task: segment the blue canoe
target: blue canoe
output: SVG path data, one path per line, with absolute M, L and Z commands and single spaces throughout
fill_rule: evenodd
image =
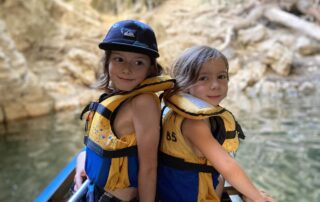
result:
M 51 201 L 49 202 L 63 201 L 74 202 L 78 200 L 86 192 L 87 186 L 90 181 L 86 180 L 82 187 L 74 194 L 71 193 L 70 189 L 73 183 L 75 172 L 76 163 L 77 155 L 72 158 L 72 159 L 56 176 L 42 192 L 35 198 L 34 202 L 44 202 Z M 243 202 L 239 194 L 233 187 L 226 185 L 224 191 L 221 202 Z

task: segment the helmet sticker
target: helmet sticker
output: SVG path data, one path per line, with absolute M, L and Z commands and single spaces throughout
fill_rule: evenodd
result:
M 121 32 L 125 38 L 126 37 L 133 38 L 133 40 L 136 36 L 136 30 L 126 28 L 122 28 L 121 31 Z

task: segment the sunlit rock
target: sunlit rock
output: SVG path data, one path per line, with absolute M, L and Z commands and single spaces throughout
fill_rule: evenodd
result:
M 75 78 L 78 78 L 84 85 L 89 86 L 90 86 L 96 82 L 96 74 L 97 76 L 99 70 L 96 68 L 100 67 L 99 64 L 100 58 L 94 54 L 90 53 L 87 51 L 80 49 L 71 49 L 67 54 L 65 61 L 64 61 L 58 66 L 65 69 Z
M 306 81 L 307 82 L 303 82 L 298 88 L 299 91 L 305 95 L 309 95 L 315 92 L 316 88 L 316 87 L 313 83 Z
M 258 61 L 253 61 L 248 64 L 247 63 L 247 68 L 250 70 L 251 74 L 252 81 L 254 84 L 258 81 L 262 79 L 265 75 L 266 74 L 267 66 L 264 64 Z
M 2 107 L 0 107 L 0 123 L 4 122 L 5 120 L 4 113 Z
M 275 42 L 271 44 L 270 43 L 270 48 L 266 54 L 265 58 L 264 59 L 264 63 L 270 66 L 274 71 L 280 75 L 284 76 L 288 76 L 290 72 L 292 62 L 293 54 L 291 50 L 280 43 L 279 42 Z
M 79 101 L 78 97 L 74 96 L 63 96 L 63 99 L 56 99 L 54 107 L 55 111 L 60 111 L 68 109 L 74 109 L 79 106 Z
M 38 79 L 34 73 L 29 70 L 27 62 L 23 54 L 17 50 L 14 42 L 10 35 L 5 28 L 4 24 L 1 20 L 0 45 L 1 45 L 0 54 L 0 76 L 1 80 L 0 85 L 0 91 L 1 95 L 0 101 L 0 105 L 3 110 L 2 115 L 1 122 L 5 121 L 9 121 L 22 118 L 38 116 L 52 112 L 52 101 L 43 90 L 39 83 Z
M 257 25 L 257 26 L 247 29 L 239 31 L 239 42 L 240 42 L 245 45 L 256 43 L 262 41 L 267 35 L 266 29 L 265 27 L 261 25 Z
M 228 73 L 231 75 L 235 74 L 240 70 L 242 65 L 241 66 L 241 62 L 239 58 L 236 58 L 232 60 L 229 60 L 229 68 Z

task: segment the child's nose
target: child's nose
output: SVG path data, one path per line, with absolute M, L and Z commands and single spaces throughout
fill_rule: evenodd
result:
M 211 89 L 214 89 L 218 87 L 219 86 L 219 82 L 215 79 L 211 82 L 211 87 L 210 85 Z
M 131 64 L 127 62 L 124 62 L 122 70 L 122 72 L 126 74 L 131 73 L 131 65 L 130 67 Z

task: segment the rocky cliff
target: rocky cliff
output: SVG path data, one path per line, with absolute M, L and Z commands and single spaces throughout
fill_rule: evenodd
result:
M 98 49 L 97 45 L 111 24 L 118 20 L 132 18 L 147 22 L 156 30 L 161 55 L 160 61 L 168 70 L 172 60 L 184 49 L 194 45 L 204 44 L 216 47 L 224 52 L 230 61 L 230 94 L 244 93 L 249 96 L 264 96 L 285 95 L 292 92 L 305 95 L 314 93 L 318 84 L 320 63 L 320 48 L 318 35 L 312 33 L 319 29 L 319 20 L 311 9 L 319 9 L 319 5 L 315 5 L 312 1 L 302 1 L 310 4 L 301 6 L 298 1 L 279 3 L 236 0 L 228 1 L 213 0 L 209 1 L 177 0 L 156 1 L 148 0 L 133 1 L 123 0 L 119 1 L 81 0 L 74 1 L 70 0 L 25 1 L 21 0 L 0 0 L 0 122 L 6 122 L 21 118 L 31 117 L 82 106 L 91 100 L 96 99 L 100 92 L 94 90 L 93 86 L 100 72 L 102 52 Z

